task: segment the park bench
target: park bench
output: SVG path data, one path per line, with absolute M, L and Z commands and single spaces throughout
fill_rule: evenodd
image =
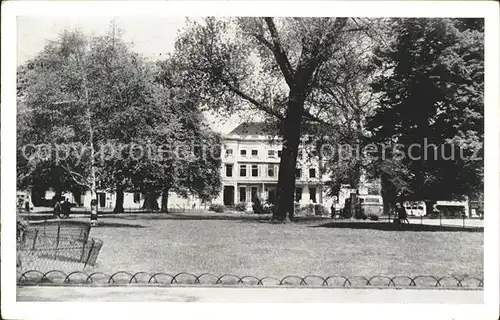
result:
M 103 244 L 101 240 L 89 238 L 91 226 L 86 224 L 43 223 L 45 224 L 31 225 L 26 228 L 18 244 L 18 263 L 22 264 L 29 259 L 31 263 L 49 263 L 49 260 L 53 265 L 54 261 L 80 263 L 85 267 L 88 265 L 94 265 L 97 259 L 100 250 Z

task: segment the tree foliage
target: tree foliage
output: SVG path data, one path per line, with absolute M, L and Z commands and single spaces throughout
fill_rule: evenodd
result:
M 284 220 L 286 215 L 293 216 L 294 208 L 293 204 L 295 185 L 294 175 L 302 127 L 307 122 L 328 123 L 328 119 L 333 118 L 330 106 L 324 106 L 311 99 L 312 93 L 320 88 L 320 79 L 325 78 L 329 68 L 339 56 L 347 43 L 353 40 L 352 36 L 367 30 L 359 19 L 335 18 L 266 18 L 207 18 L 201 22 L 190 22 L 176 43 L 174 59 L 182 71 L 182 78 L 189 84 L 193 94 L 200 97 L 203 104 L 207 109 L 230 113 L 236 110 L 257 110 L 266 117 L 277 123 L 277 130 L 283 138 L 283 150 L 280 165 L 275 211 L 273 215 L 275 219 Z
M 50 187 L 63 191 L 71 191 L 76 189 L 91 190 L 94 197 L 97 189 L 115 191 L 122 194 L 124 190 L 136 189 L 148 193 L 157 193 L 169 189 L 187 193 L 195 193 L 205 199 L 212 198 L 220 185 L 218 168 L 221 162 L 177 157 L 175 148 L 207 143 L 217 145 L 218 137 L 204 126 L 201 113 L 194 101 L 189 101 L 181 86 L 165 85 L 159 81 L 163 72 L 170 72 L 169 68 L 161 68 L 146 61 L 130 49 L 115 26 L 111 25 L 109 32 L 103 36 L 90 38 L 77 31 L 64 31 L 58 41 L 50 42 L 35 58 L 18 68 L 18 182 L 23 187 L 31 187 L 44 190 Z M 46 145 L 47 157 L 40 157 L 39 150 L 25 147 Z M 165 146 L 172 147 L 168 155 L 158 154 L 158 150 Z M 206 178 L 208 186 L 197 182 L 197 178 Z M 31 156 L 34 150 L 38 154 L 31 159 L 24 156 L 29 152 Z
M 395 36 L 390 46 L 385 48 L 380 47 L 375 50 L 374 61 L 380 68 L 380 74 L 373 83 L 373 89 L 377 93 L 380 106 L 368 124 L 373 134 L 371 141 L 392 146 L 400 145 L 399 151 L 392 149 L 385 158 L 375 163 L 373 168 L 395 194 L 402 193 L 405 197 L 423 200 L 439 200 L 450 199 L 481 192 L 483 177 L 483 164 L 484 118 L 484 37 L 481 19 L 393 19 L 390 26 Z M 409 149 L 412 145 L 421 146 Z

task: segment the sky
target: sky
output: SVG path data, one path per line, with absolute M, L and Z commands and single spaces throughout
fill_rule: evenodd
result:
M 132 49 L 150 60 L 156 60 L 173 51 L 176 36 L 183 26 L 187 17 L 126 17 L 122 16 L 118 17 L 97 17 L 87 18 L 36 17 L 17 17 L 17 65 L 22 64 L 35 56 L 41 51 L 46 43 L 51 40 L 57 40 L 59 34 L 66 29 L 78 29 L 88 35 L 104 35 L 109 28 L 110 23 L 114 20 L 118 28 L 122 29 L 124 41 L 131 45 Z M 228 133 L 242 121 L 240 116 L 234 115 L 229 119 L 206 113 L 207 119 L 214 130 L 223 133 Z

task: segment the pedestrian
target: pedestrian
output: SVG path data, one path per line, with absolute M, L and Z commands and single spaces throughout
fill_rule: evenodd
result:
M 56 200 L 54 206 L 54 216 L 58 218 L 61 217 L 62 210 L 61 205 L 61 203 L 60 202 Z
M 62 208 L 62 212 L 64 217 L 67 218 L 69 217 L 71 209 L 70 204 L 67 198 L 64 198 L 64 201 L 61 206 Z
M 402 223 L 408 223 L 409 225 L 409 222 L 407 214 L 405 207 L 402 202 L 401 202 L 397 204 L 397 208 L 398 220 Z
M 331 217 L 332 219 L 335 218 L 335 208 L 333 204 L 332 204 L 330 208 L 331 212 Z
M 30 200 L 29 197 L 25 203 L 25 210 L 29 215 L 30 211 Z
M 97 206 L 97 199 L 92 199 L 91 202 L 91 209 L 90 222 L 91 226 L 96 226 L 97 224 L 98 215 Z

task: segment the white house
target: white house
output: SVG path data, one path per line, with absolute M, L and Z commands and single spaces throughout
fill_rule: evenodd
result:
M 242 123 L 224 137 L 221 156 L 222 160 L 221 170 L 222 188 L 220 194 L 211 202 L 224 204 L 230 206 L 239 203 L 251 203 L 254 193 L 262 199 L 271 203 L 275 202 L 279 165 L 282 146 L 279 137 L 270 137 L 266 132 L 264 123 Z M 328 178 L 320 173 L 318 159 L 313 159 L 304 152 L 297 159 L 295 201 L 303 204 L 314 203 L 323 204 L 328 207 L 333 203 L 333 199 L 326 196 L 323 184 Z M 184 209 L 195 207 L 199 208 L 203 206 L 202 201 L 195 196 L 183 197 L 171 192 L 168 200 L 169 208 Z M 140 192 L 124 192 L 124 209 L 138 209 L 142 207 L 145 198 Z M 103 190 L 97 190 L 98 207 L 112 209 L 116 202 L 116 193 Z M 90 207 L 91 195 L 88 191 L 76 196 L 71 193 L 63 194 L 69 201 L 86 207 Z M 44 199 L 51 199 L 55 195 L 53 191 L 47 191 Z M 159 205 L 161 201 L 161 195 L 158 200 Z
M 265 132 L 265 123 L 251 123 L 247 122 L 241 124 L 224 137 L 223 141 L 221 174 L 222 180 L 222 191 L 215 201 L 227 205 L 251 202 L 254 195 L 271 203 L 275 202 L 282 145 L 278 137 L 271 137 Z M 306 152 L 302 152 L 301 156 L 297 159 L 295 200 L 301 204 L 314 203 L 324 204 L 328 206 L 332 204 L 332 199 L 326 197 L 323 185 L 327 178 L 320 173 L 318 158 L 314 159 L 308 156 Z

